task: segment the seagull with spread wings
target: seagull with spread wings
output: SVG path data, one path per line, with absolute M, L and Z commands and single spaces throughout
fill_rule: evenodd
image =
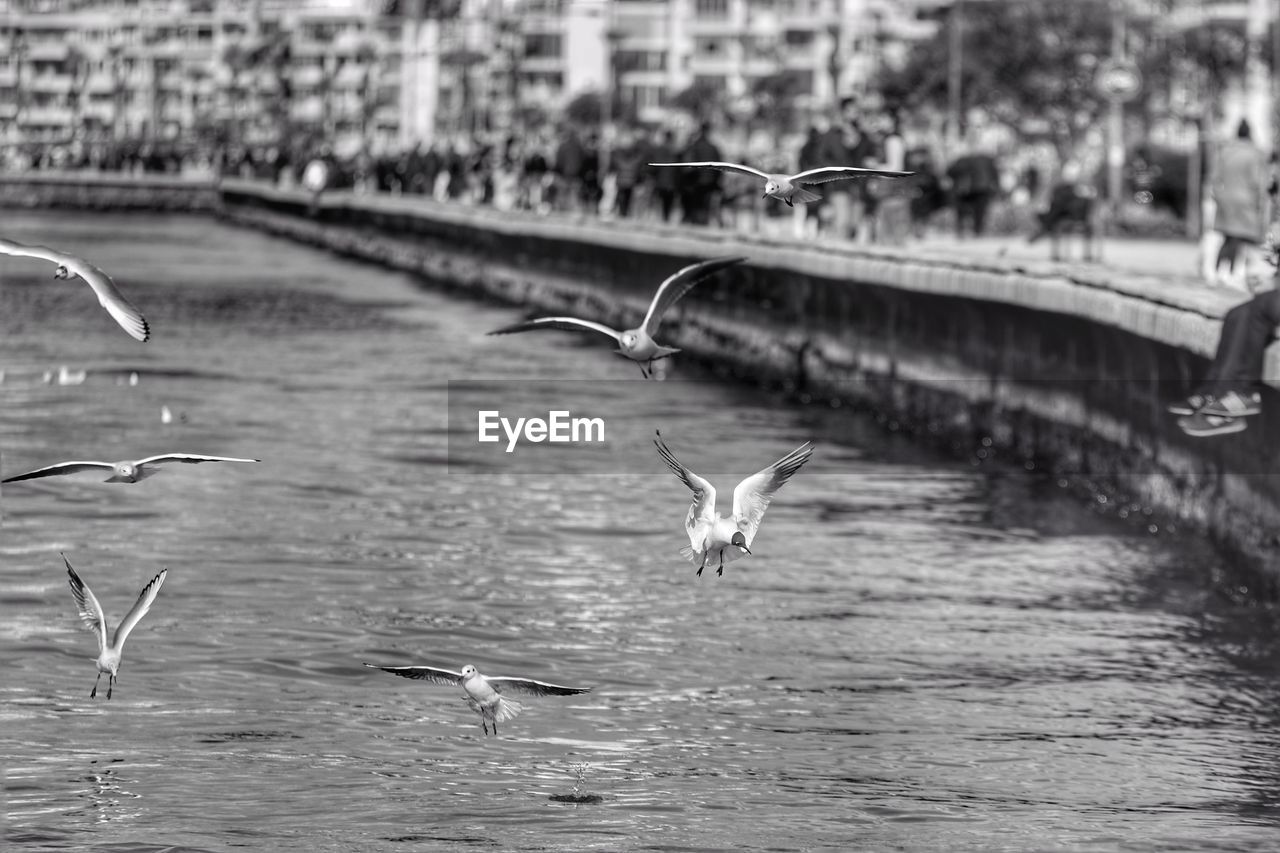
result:
M 71 461 L 61 463 L 0 480 L 4 483 L 15 482 L 53 476 L 60 476 L 95 470 L 107 470 L 113 474 L 103 482 L 112 483 L 134 483 L 159 473 L 159 466 L 170 463 L 196 464 L 206 462 L 223 462 L 256 463 L 262 460 L 256 459 L 177 453 L 168 453 L 133 461 L 108 462 L 92 461 Z
M 105 672 L 109 677 L 107 700 L 112 699 L 113 685 L 117 680 L 125 641 L 140 620 L 151 608 L 167 575 L 167 569 L 161 571 L 144 587 L 136 602 L 120 623 L 110 643 L 107 639 L 107 624 L 103 609 L 93 593 L 77 574 L 63 553 L 62 556 L 69 575 L 69 583 L 77 604 L 79 617 L 88 628 L 96 633 L 99 641 L 99 655 L 96 661 L 98 675 L 89 697 L 95 699 L 101 676 Z
M 491 331 L 489 335 L 501 335 L 540 329 L 592 330 L 614 338 L 619 346 L 617 353 L 639 364 L 643 376 L 647 378 L 651 375 L 653 361 L 678 353 L 679 349 L 658 345 L 654 339 L 665 312 L 693 287 L 721 270 L 746 261 L 745 257 L 724 257 L 686 266 L 662 282 L 652 300 L 641 324 L 635 328 L 619 331 L 600 323 L 571 317 L 542 317 Z
M 523 678 L 483 676 L 471 665 L 464 666 L 460 673 L 428 666 L 387 666 L 365 663 L 366 667 L 376 668 L 398 676 L 441 684 L 462 686 L 468 706 L 481 716 L 484 732 L 488 735 L 490 723 L 496 736 L 498 722 L 513 718 L 523 710 L 522 704 L 503 695 L 507 692 L 539 696 L 584 694 L 590 692 L 590 688 L 567 687 Z
M 658 432 L 654 443 L 665 462 L 694 494 L 686 519 L 685 525 L 691 544 L 681 549 L 682 555 L 699 565 L 697 576 L 701 575 L 711 557 L 718 555 L 719 561 L 718 575 L 722 575 L 725 563 L 751 553 L 750 546 L 773 496 L 810 458 L 814 447 L 808 442 L 759 472 L 741 481 L 734 490 L 732 515 L 725 517 L 716 512 L 716 490 L 709 482 L 679 462 L 666 445 Z
M 78 257 L 41 246 L 30 246 L 11 241 L 0 239 L 0 253 L 16 257 L 29 257 L 50 261 L 57 265 L 54 274 L 55 279 L 66 279 L 75 274 L 87 282 L 97 296 L 100 303 L 124 330 L 135 339 L 145 342 L 150 338 L 149 324 L 137 309 L 125 298 L 111 278 L 102 270 Z
M 812 169 L 792 175 L 764 172 L 744 165 L 715 161 L 676 163 L 649 163 L 653 167 L 709 168 L 724 172 L 748 175 L 764 179 L 765 183 L 762 197 L 774 197 L 791 206 L 795 203 L 809 203 L 820 199 L 821 195 L 804 187 L 847 179 L 875 177 L 897 178 L 915 174 L 911 172 L 861 168 L 848 166 L 831 166 Z

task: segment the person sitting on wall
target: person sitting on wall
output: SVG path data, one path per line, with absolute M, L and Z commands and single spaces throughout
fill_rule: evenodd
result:
M 1280 289 L 1272 289 L 1257 294 L 1247 301 L 1232 308 L 1224 317 L 1218 345 L 1206 379 L 1199 389 L 1185 400 L 1169 404 L 1168 412 L 1179 415 L 1178 425 L 1188 435 L 1202 437 L 1235 433 L 1247 429 L 1245 418 L 1261 413 L 1261 395 L 1257 387 L 1261 377 L 1265 350 L 1280 322 Z M 1280 261 L 1280 247 L 1273 241 L 1268 247 L 1273 262 Z M 1280 288 L 1280 268 L 1274 284 Z

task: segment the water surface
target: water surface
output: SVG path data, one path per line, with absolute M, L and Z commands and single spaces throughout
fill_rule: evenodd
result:
M 1275 611 L 1232 603 L 1214 586 L 1222 561 L 1201 543 L 1097 515 L 1033 476 L 938 458 L 848 414 L 795 405 L 743 386 L 672 382 L 663 412 L 644 411 L 634 366 L 566 336 L 484 337 L 522 312 L 446 296 L 407 276 L 198 218 L 6 213 L 4 237 L 67 247 L 109 269 L 154 325 L 154 341 L 140 346 L 116 327 L 81 284 L 52 281 L 47 265 L 0 260 L 0 449 L 6 474 L 71 458 L 120 459 L 171 450 L 262 457 L 263 465 L 183 466 L 131 487 L 69 477 L 6 487 L 0 542 L 0 626 L 9 660 L 1 686 L 9 849 L 355 850 L 1255 849 L 1276 839 L 1280 757 Z M 757 468 L 811 437 L 819 452 L 772 504 L 752 558 L 698 580 L 678 553 L 688 492 L 660 464 L 603 475 L 567 452 L 559 475 L 484 474 L 447 464 L 446 382 L 480 378 L 525 378 L 533 401 L 563 376 L 610 380 L 615 408 L 654 419 L 689 463 L 720 439 Z M 390 677 L 360 663 L 429 664 L 593 686 L 590 696 L 527 700 L 525 713 L 488 739 L 456 690 Z M 130 640 L 115 698 L 91 700 L 93 638 L 80 630 L 58 552 L 64 550 L 116 621 L 155 572 L 171 569 L 156 606 Z M 82 384 L 57 385 L 58 367 L 90 371 Z M 556 802 L 576 789 L 600 804 Z M 672 378 L 706 378 L 677 362 Z

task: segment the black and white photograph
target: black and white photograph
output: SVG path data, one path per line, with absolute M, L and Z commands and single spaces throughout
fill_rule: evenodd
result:
M 4 851 L 143 853 L 481 851 L 734 853 L 800 851 L 1261 851 L 1280 845 L 1280 122 L 1280 0 L 0 0 L 0 754 Z

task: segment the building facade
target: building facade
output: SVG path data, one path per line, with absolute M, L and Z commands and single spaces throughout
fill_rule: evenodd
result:
M 284 135 L 315 133 L 341 153 L 403 146 L 491 128 L 516 128 L 556 114 L 577 95 L 595 91 L 616 111 L 640 121 L 662 121 L 676 95 L 693 87 L 715 93 L 731 111 L 745 109 L 762 87 L 784 92 L 805 105 L 828 106 L 840 95 L 861 91 L 878 65 L 900 45 L 930 35 L 937 23 L 926 14 L 945 0 L 0 0 L 0 143 L 124 140 L 173 141 L 203 136 L 229 138 L 248 144 L 269 144 Z

